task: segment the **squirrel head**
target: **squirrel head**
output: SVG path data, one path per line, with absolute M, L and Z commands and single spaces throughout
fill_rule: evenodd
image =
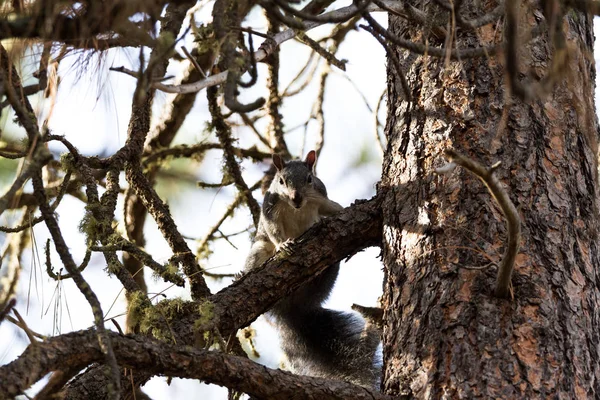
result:
M 312 198 L 319 196 L 319 194 L 315 188 L 315 182 L 314 169 L 316 161 L 316 152 L 312 149 L 303 161 L 299 160 L 285 162 L 279 154 L 273 154 L 273 163 L 277 170 L 269 191 L 277 194 L 293 208 L 299 210 Z

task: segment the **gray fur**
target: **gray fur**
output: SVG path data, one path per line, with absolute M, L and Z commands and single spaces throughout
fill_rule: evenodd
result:
M 379 387 L 379 373 L 376 351 L 379 341 L 379 335 L 375 328 L 366 323 L 355 314 L 326 309 L 321 307 L 328 297 L 336 281 L 339 270 L 338 262 L 291 295 L 277 303 L 270 312 L 274 318 L 282 339 L 282 347 L 294 372 L 300 374 L 346 380 L 368 387 Z M 264 198 L 257 233 L 245 266 L 246 271 L 261 265 L 285 243 L 298 237 L 323 217 L 334 214 L 342 209 L 339 204 L 328 199 L 325 184 L 313 174 L 315 158 L 310 152 L 305 161 L 294 161 L 284 162 L 278 156 L 273 158 L 278 170 Z

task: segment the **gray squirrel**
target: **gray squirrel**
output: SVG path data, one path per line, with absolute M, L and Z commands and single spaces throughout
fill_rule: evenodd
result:
M 282 348 L 290 364 L 292 371 L 298 374 L 349 381 L 369 388 L 379 388 L 380 372 L 376 352 L 380 339 L 378 330 L 354 314 L 322 308 L 322 303 L 327 300 L 337 278 L 340 263 L 336 263 L 292 294 L 278 302 L 270 311 L 282 340 Z M 325 185 L 314 173 L 316 151 L 310 151 L 304 161 L 297 160 L 286 162 L 277 154 L 272 155 L 276 173 L 264 199 L 256 235 L 245 265 L 246 272 L 261 265 L 281 248 L 285 248 L 288 243 L 302 234 L 323 217 L 332 215 L 344 208 L 328 198 Z

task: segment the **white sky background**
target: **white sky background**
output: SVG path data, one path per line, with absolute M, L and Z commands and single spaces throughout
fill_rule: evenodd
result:
M 338 58 L 349 60 L 346 73 L 335 69 L 328 82 L 325 104 L 326 126 L 326 143 L 318 163 L 318 174 L 327 186 L 330 197 L 344 206 L 350 205 L 355 199 L 368 198 L 375 194 L 375 184 L 380 178 L 381 154 L 375 142 L 373 116 L 366 107 L 359 93 L 343 76 L 350 78 L 365 96 L 373 110 L 385 86 L 385 53 L 379 45 L 367 32 L 351 32 L 338 53 Z M 100 72 L 106 78 L 99 78 L 94 67 L 80 77 L 78 66 L 63 62 L 59 70 L 62 80 L 50 125 L 53 133 L 64 135 L 84 154 L 111 154 L 124 144 L 130 113 L 131 97 L 135 84 L 134 78 L 105 70 L 111 66 L 137 67 L 137 54 L 110 51 Z M 27 253 L 24 258 L 17 308 L 34 331 L 49 335 L 87 328 L 93 325 L 91 308 L 70 279 L 62 283 L 62 302 L 55 304 L 57 283 L 46 276 L 44 264 L 43 246 L 49 235 L 42 223 L 34 228 L 39 260 Z M 163 180 L 157 190 L 170 206 L 175 220 L 184 236 L 200 237 L 220 217 L 236 192 L 232 187 L 214 191 L 171 185 Z M 342 268 L 334 291 L 327 305 L 332 308 L 348 310 L 351 304 L 374 305 L 381 292 L 382 272 L 377 249 L 370 249 L 355 256 Z M 123 328 L 125 303 L 119 280 L 106 276 L 103 256 L 95 254 L 83 275 L 101 301 L 105 315 L 114 316 Z M 157 377 L 143 388 L 154 399 L 186 399 L 191 398 L 226 399 L 226 389 L 214 386 L 200 385 L 197 381 L 175 379 L 169 387 L 163 377 Z M 243 264 L 251 242 L 246 234 L 231 239 L 237 250 L 222 240 L 213 246 L 214 254 L 204 267 L 220 273 L 238 272 Z M 65 239 L 78 263 L 84 254 L 84 236 L 76 230 L 84 211 L 83 203 L 66 195 L 57 211 Z M 204 91 L 198 95 L 196 103 L 176 139 L 177 143 L 196 143 L 202 141 L 205 123 L 210 120 Z M 296 127 L 307 119 L 316 95 L 319 76 L 305 94 L 284 101 L 282 111 L 286 128 Z M 22 353 L 29 342 L 22 331 L 6 321 L 0 326 L 0 365 L 8 363 Z M 281 45 L 281 87 L 285 87 L 306 61 L 309 49 L 291 40 Z M 276 368 L 280 360 L 276 332 L 261 317 L 254 325 L 257 329 L 256 341 L 262 362 Z M 222 162 L 221 151 L 208 152 L 202 165 L 189 171 L 197 180 L 219 182 Z M 145 228 L 148 249 L 160 263 L 169 259 L 171 252 L 150 216 Z M 225 233 L 237 231 L 251 224 L 250 212 L 244 208 L 224 228 Z M 265 84 L 266 68 L 261 65 L 257 90 L 245 90 L 239 99 L 250 102 L 260 95 L 266 96 Z M 250 185 L 259 179 L 269 166 L 244 163 L 244 174 Z M 245 147 L 255 144 L 255 136 L 246 129 L 234 129 L 240 146 Z M 302 133 L 300 129 L 289 136 L 288 143 L 293 154 L 299 155 L 302 145 Z M 151 271 L 145 269 L 150 293 L 156 293 L 170 286 L 151 279 Z M 256 10 L 245 24 L 263 32 L 266 25 Z M 302 156 L 314 145 L 317 123 L 312 121 Z M 189 298 L 188 288 L 171 287 L 164 292 L 170 298 L 178 296 Z M 154 106 L 156 118 L 167 101 L 168 95 L 158 92 Z M 5 212 L 0 218 L 1 225 L 15 225 L 17 219 Z M 214 293 L 231 281 L 207 281 Z M 320 28 L 310 32 L 311 37 L 320 39 L 329 28 Z M 210 14 L 206 8 L 195 20 L 206 22 Z M 170 66 L 169 74 L 178 75 L 180 66 Z M 58 257 L 53 253 L 53 267 L 61 266 Z M 387 24 L 386 15 L 379 14 L 378 21 Z M 117 217 L 121 220 L 122 202 L 117 207 Z M 54 150 L 64 152 L 64 148 L 56 143 Z M 385 123 L 385 110 L 381 110 L 380 119 Z M 596 31 L 600 28 L 599 19 L 594 19 Z M 114 330 L 112 322 L 105 325 Z M 7 131 L 15 128 L 5 125 Z
M 356 199 L 369 198 L 375 194 L 375 185 L 380 176 L 381 153 L 375 142 L 374 119 L 357 90 L 344 76 L 350 78 L 363 94 L 373 109 L 385 87 L 385 55 L 378 43 L 365 32 L 351 32 L 338 53 L 338 58 L 349 60 L 346 73 L 335 69 L 328 81 L 325 104 L 326 131 L 325 144 L 318 163 L 317 172 L 328 188 L 329 197 L 346 207 Z M 113 65 L 137 69 L 137 52 L 109 51 L 101 68 L 92 67 L 81 76 L 76 56 L 62 62 L 59 71 L 62 82 L 50 122 L 52 133 L 63 135 L 85 155 L 110 155 L 124 144 L 135 82 L 132 77 L 106 70 Z M 17 308 L 33 331 L 48 335 L 93 327 L 91 308 L 70 279 L 61 284 L 61 303 L 56 303 L 56 284 L 45 272 L 43 247 L 49 235 L 43 223 L 34 228 L 39 260 L 28 251 L 22 260 L 23 268 L 19 287 Z M 200 238 L 222 214 L 235 195 L 235 188 L 229 187 L 216 191 L 200 190 L 191 185 L 176 186 L 162 180 L 157 189 L 170 206 L 175 221 L 184 235 Z M 352 303 L 373 306 L 380 295 L 383 275 L 377 249 L 370 249 L 355 256 L 343 267 L 331 297 L 327 304 L 330 308 L 349 310 Z M 83 275 L 101 301 L 104 313 L 115 317 L 124 328 L 125 299 L 118 280 L 107 276 L 103 270 L 105 263 L 101 254 L 95 254 Z M 154 400 L 195 398 L 200 393 L 204 399 L 226 399 L 226 389 L 215 386 L 201 385 L 196 381 L 175 379 L 168 387 L 165 378 L 157 377 L 143 388 Z M 214 255 L 202 266 L 216 273 L 240 272 L 251 242 L 246 234 L 231 238 L 237 249 L 223 241 L 213 244 Z M 64 237 L 77 263 L 85 254 L 84 236 L 76 229 L 84 213 L 84 204 L 66 195 L 57 211 Z M 312 85 L 304 94 L 284 100 L 282 112 L 286 129 L 304 123 L 311 111 L 318 89 L 319 69 Z M 205 139 L 203 132 L 209 117 L 205 92 L 202 91 L 176 139 L 177 143 L 197 143 Z M 310 52 L 308 48 L 294 41 L 288 41 L 281 46 L 280 89 L 286 86 L 304 64 Z M 281 360 L 276 331 L 261 317 L 253 326 L 257 329 L 256 344 L 263 363 L 276 368 Z M 6 321 L 0 326 L 0 365 L 8 363 L 22 353 L 29 342 L 22 331 Z M 210 182 L 220 182 L 222 159 L 220 150 L 207 153 L 202 165 L 187 172 L 195 179 Z M 159 263 L 168 260 L 171 252 L 150 216 L 145 227 L 146 247 Z M 258 95 L 266 96 L 266 67 L 260 64 L 258 88 L 243 91 L 239 101 L 253 101 Z M 249 211 L 245 208 L 235 214 L 235 218 L 224 225 L 223 232 L 236 232 L 252 223 Z M 244 175 L 249 185 L 259 179 L 270 164 L 244 163 Z M 301 128 L 287 137 L 291 152 L 300 157 L 303 135 Z M 256 144 L 255 136 L 247 129 L 233 129 L 241 147 Z M 255 9 L 244 25 L 264 32 L 266 25 L 259 11 Z M 318 124 L 314 121 L 310 124 L 302 157 L 314 146 Z M 166 290 L 170 285 L 152 280 L 151 271 L 145 269 L 150 294 Z M 158 92 L 154 105 L 154 118 L 159 116 L 170 95 Z M 177 296 L 189 298 L 188 288 L 171 287 L 164 292 L 170 299 Z M 230 279 L 217 282 L 209 279 L 208 283 L 213 293 L 230 283 Z M 6 213 L 0 217 L 0 224 L 14 226 L 17 216 Z M 38 96 L 31 96 L 32 104 L 38 104 L 41 122 L 47 113 Z M 311 30 L 310 37 L 321 38 L 332 26 Z M 196 21 L 207 21 L 211 11 L 207 8 L 196 16 Z M 167 74 L 178 76 L 182 65 L 171 65 Z M 54 252 L 51 259 L 56 270 L 62 264 Z M 56 142 L 50 147 L 61 154 L 66 149 Z M 122 220 L 122 199 L 117 207 L 117 219 Z M 380 13 L 377 20 L 386 26 L 388 17 Z M 7 123 L 2 130 L 20 132 Z M 381 109 L 380 120 L 385 123 L 385 109 Z M 33 393 L 42 386 L 42 381 L 28 393 Z M 107 328 L 116 330 L 111 322 L 106 322 Z M 36 67 L 36 61 L 32 61 L 30 70 Z M 29 74 L 25 65 L 22 76 Z M 336 2 L 336 7 L 341 7 L 345 2 Z M 122 175 L 121 185 L 127 185 Z M 185 47 L 194 48 L 190 41 Z M 189 247 L 196 249 L 192 240 Z

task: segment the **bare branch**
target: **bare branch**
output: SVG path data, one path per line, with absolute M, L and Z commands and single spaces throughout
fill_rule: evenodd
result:
M 213 75 L 204 80 L 185 85 L 169 85 L 155 82 L 151 85 L 158 90 L 170 93 L 188 93 L 200 91 L 200 90 L 223 83 L 227 80 L 228 70 L 217 74 Z M 297 36 L 297 31 L 293 29 L 288 29 L 273 36 L 272 40 L 268 40 L 268 45 L 263 44 L 255 53 L 254 57 L 257 62 L 263 61 L 268 56 L 273 53 L 280 44 Z M 356 13 L 357 7 L 353 5 L 341 8 L 322 15 L 322 17 L 345 18 Z M 305 25 L 305 31 L 318 27 L 325 22 L 308 22 Z M 386 0 L 383 2 L 389 7 L 394 9 L 400 7 L 396 1 Z M 371 3 L 365 10 L 373 12 L 382 10 Z
M 116 355 L 120 364 L 147 371 L 153 375 L 163 375 L 195 379 L 228 387 L 255 396 L 274 400 L 301 399 L 343 400 L 348 399 L 383 400 L 392 398 L 383 394 L 345 382 L 311 377 L 294 375 L 288 372 L 270 369 L 244 358 L 215 351 L 209 351 L 174 345 L 135 335 L 125 336 L 110 332 L 109 337 L 114 346 Z M 68 369 L 82 369 L 89 365 L 102 359 L 101 349 L 95 337 L 95 332 L 89 330 L 65 334 L 34 345 L 30 345 L 18 359 L 6 365 L 0 367 L 0 375 L 4 377 L 0 383 L 0 398 L 12 398 L 21 393 L 35 382 L 51 371 Z
M 506 298 L 510 293 L 511 281 L 511 277 L 514 266 L 515 260 L 519 250 L 521 235 L 521 222 L 518 211 L 510 199 L 507 192 L 494 174 L 495 170 L 499 167 L 500 163 L 497 163 L 490 167 L 486 167 L 479 163 L 459 153 L 452 149 L 446 149 L 446 155 L 449 160 L 463 167 L 478 177 L 486 186 L 494 198 L 499 204 L 504 215 L 507 220 L 507 243 L 503 259 L 498 272 L 495 294 L 497 297 Z
M 376 33 L 381 35 L 396 45 L 400 47 L 422 55 L 426 55 L 443 58 L 449 55 L 450 59 L 455 60 L 480 57 L 485 55 L 498 53 L 502 48 L 502 44 L 463 49 L 450 49 L 433 47 L 403 39 L 397 36 L 384 28 L 378 23 L 367 13 L 363 13 L 363 16 Z
M 326 59 L 329 64 L 333 65 L 343 71 L 346 71 L 345 60 L 338 60 L 335 55 L 331 53 L 319 45 L 318 43 L 303 32 L 298 32 L 298 40 L 304 43 L 312 49 L 318 54 L 325 59 Z

